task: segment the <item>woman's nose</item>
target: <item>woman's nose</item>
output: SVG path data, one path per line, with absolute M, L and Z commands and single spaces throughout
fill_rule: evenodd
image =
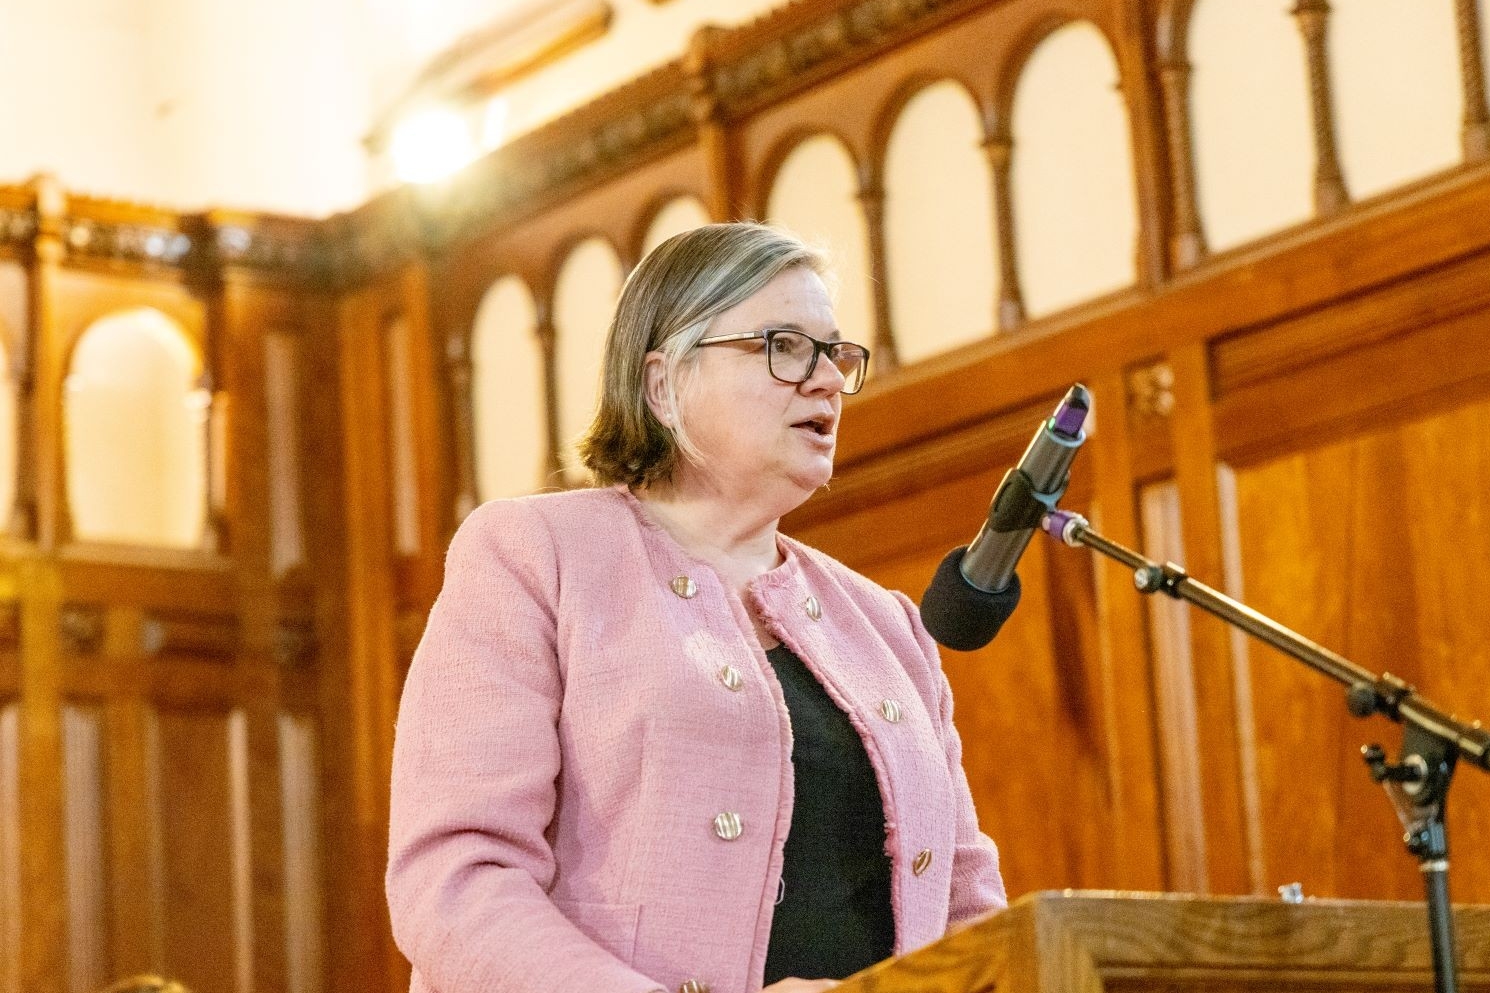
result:
M 823 392 L 831 395 L 842 391 L 846 383 L 846 377 L 833 361 L 825 354 L 820 353 L 810 376 L 803 384 L 806 392 Z

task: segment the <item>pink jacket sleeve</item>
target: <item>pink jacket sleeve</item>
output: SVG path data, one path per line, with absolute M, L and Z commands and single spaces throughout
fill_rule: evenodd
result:
M 992 840 L 980 831 L 966 775 L 962 766 L 962 742 L 953 721 L 953 703 L 951 689 L 940 663 L 940 655 L 936 644 L 919 620 L 919 613 L 914 603 L 902 593 L 894 592 L 895 596 L 902 604 L 927 662 L 938 699 L 927 703 L 936 715 L 958 804 L 956 845 L 952 867 L 949 913 L 949 930 L 959 923 L 993 910 L 1007 907 L 1007 895 L 1000 870 L 998 849 Z
M 557 725 L 562 686 L 556 654 L 556 559 L 546 526 L 532 509 L 511 501 L 479 508 L 459 530 L 447 553 L 445 581 L 410 669 L 398 717 L 391 790 L 390 853 L 386 886 L 395 939 L 416 970 L 417 983 L 442 993 L 551 993 L 555 990 L 591 990 L 597 993 L 648 993 L 661 988 L 584 935 L 545 895 L 556 869 L 545 834 L 555 809 L 560 753 Z

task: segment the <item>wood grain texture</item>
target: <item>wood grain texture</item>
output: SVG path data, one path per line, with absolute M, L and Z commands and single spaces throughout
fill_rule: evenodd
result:
M 107 805 L 102 715 L 95 708 L 67 707 L 63 714 L 63 728 L 68 910 L 68 984 L 73 993 L 83 993 L 104 985 L 113 970 L 108 939 L 108 917 L 109 861 L 105 855 L 105 810 Z
M 153 737 L 148 774 L 153 781 L 152 811 L 155 864 L 153 899 L 146 904 L 161 923 L 160 972 L 176 978 L 192 990 L 249 992 L 241 985 L 240 957 L 247 955 L 236 906 L 242 895 L 241 860 L 247 839 L 242 836 L 235 794 L 234 743 L 236 716 L 229 713 L 169 710 L 152 714 Z
M 1483 603 L 1490 574 L 1480 523 L 1490 518 L 1483 482 L 1490 469 L 1490 404 L 1482 402 L 1237 470 L 1239 562 L 1248 602 L 1373 672 L 1393 671 L 1446 709 L 1482 717 L 1487 656 Z M 1380 719 L 1362 723 L 1347 716 L 1339 686 L 1261 645 L 1250 648 L 1257 725 L 1258 773 L 1269 881 L 1302 881 L 1306 892 L 1419 899 L 1422 885 L 1414 861 L 1396 843 L 1398 828 L 1384 793 L 1371 783 L 1356 752 L 1361 744 L 1378 740 L 1392 752 L 1400 734 Z M 1453 861 L 1451 883 L 1458 894 L 1484 894 L 1490 886 L 1490 864 L 1480 855 L 1490 843 L 1490 780 L 1469 767 L 1457 775 L 1448 815 Z
M 1002 913 L 981 920 L 927 948 L 860 973 L 834 988 L 837 993 L 962 993 L 1137 990 L 1208 991 L 1309 989 L 1351 991 L 1424 988 L 1431 985 L 1431 956 L 1423 908 L 1413 904 L 1324 901 L 1290 905 L 1277 901 L 1239 899 L 1203 900 L 1188 896 L 1069 892 L 1030 894 Z M 1461 977 L 1464 989 L 1490 989 L 1490 907 L 1460 907 L 1456 922 L 1462 952 Z
M 22 842 L 19 794 L 19 757 L 20 745 L 19 706 L 13 697 L 0 702 L 0 990 L 4 993 L 21 993 L 21 971 L 23 956 L 21 940 L 21 848 Z

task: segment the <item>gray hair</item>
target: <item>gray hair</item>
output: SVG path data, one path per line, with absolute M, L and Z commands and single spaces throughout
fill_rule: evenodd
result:
M 670 480 L 682 457 L 697 462 L 697 453 L 679 417 L 678 385 L 692 368 L 695 348 L 716 316 L 751 297 L 784 270 L 802 266 L 827 279 L 831 276 L 826 254 L 782 230 L 754 222 L 710 224 L 669 238 L 647 255 L 626 280 L 608 332 L 605 348 L 599 409 L 578 451 L 599 485 L 625 484 L 638 489 Z M 670 425 L 661 423 L 646 402 L 645 359 L 654 350 L 664 357 L 665 399 Z

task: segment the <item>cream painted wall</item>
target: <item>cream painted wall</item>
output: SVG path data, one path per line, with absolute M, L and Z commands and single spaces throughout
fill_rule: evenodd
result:
M 55 171 L 74 189 L 127 195 L 161 188 L 151 182 L 150 115 L 142 69 L 146 18 L 139 4 L 125 0 L 55 0 L 51 2 L 0 2 L 0 113 L 0 181 L 17 182 L 40 170 Z
M 1054 31 L 1032 53 L 1017 84 L 1012 117 L 1013 151 L 1011 173 L 1018 269 L 1028 315 L 1039 316 L 1132 284 L 1136 276 L 1137 206 L 1127 114 L 1117 84 L 1117 66 L 1105 36 L 1089 22 L 1073 22 Z
M 643 239 L 643 255 L 649 253 L 664 241 L 673 236 L 710 223 L 710 218 L 704 204 L 694 196 L 679 196 L 667 202 L 653 218 Z
M 360 204 L 368 196 L 366 156 L 360 145 L 372 108 L 366 81 L 369 70 L 363 0 L 256 0 L 252 3 L 193 0 L 143 0 L 148 19 L 142 71 L 152 126 L 146 137 L 154 168 L 171 184 L 164 192 L 171 203 L 244 205 L 318 216 Z
M 54 172 L 70 190 L 185 209 L 220 205 L 318 217 L 355 206 L 392 181 L 388 161 L 370 157 L 362 141 L 433 55 L 523 0 L 260 0 L 252 5 L 202 0 L 13 0 L 0 6 L 0 132 L 0 182 L 19 182 L 40 171 Z M 614 15 L 609 33 L 505 92 L 509 136 L 521 134 L 683 53 L 693 32 L 704 22 L 737 25 L 779 4 L 779 0 L 678 0 L 659 6 L 645 0 L 613 0 Z
M 767 206 L 767 219 L 783 226 L 813 245 L 827 248 L 836 278 L 835 309 L 841 337 L 872 347 L 874 334 L 866 225 L 857 199 L 858 181 L 854 164 L 843 144 L 832 136 L 821 134 L 807 139 L 792 150 L 776 175 Z
M 1304 46 L 1287 0 L 1199 0 L 1193 9 L 1188 49 L 1192 65 L 1191 108 L 1198 204 L 1207 243 L 1216 252 L 1309 218 L 1313 213 L 1313 141 Z
M 886 246 L 892 326 L 900 359 L 907 364 L 991 334 L 994 329 L 997 264 L 993 211 L 991 167 L 981 145 L 983 131 L 973 99 L 956 83 L 942 82 L 922 90 L 905 106 L 891 134 L 885 167 Z
M 571 480 L 582 480 L 586 474 L 577 457 L 577 442 L 590 425 L 597 402 L 604 341 L 622 285 L 623 272 L 617 254 L 608 241 L 594 236 L 577 245 L 567 257 L 556 280 L 553 309 L 556 344 L 560 460 Z
M 56 173 L 70 190 L 187 209 L 221 204 L 317 216 L 362 202 L 368 193 L 366 156 L 359 144 L 371 115 L 361 0 L 262 0 L 253 4 L 173 0 L 50 0 L 0 4 L 0 113 L 0 182 L 17 182 L 41 170 Z
M 547 432 L 545 411 L 543 353 L 536 332 L 536 310 L 528 287 L 517 276 L 504 276 L 489 288 L 478 310 L 471 343 L 474 446 L 478 499 L 487 500 L 533 492 L 543 487 L 547 460 Z
M 1352 198 L 1363 198 L 1454 165 L 1461 159 L 1460 131 L 1463 107 L 1453 0 L 1333 0 L 1329 39 L 1342 171 Z
M 93 324 L 78 341 L 64 389 L 65 452 L 68 500 L 77 539 L 185 548 L 200 547 L 204 536 L 207 479 L 204 424 L 205 410 L 194 392 L 201 362 L 176 325 L 157 311 L 141 309 L 108 316 Z

